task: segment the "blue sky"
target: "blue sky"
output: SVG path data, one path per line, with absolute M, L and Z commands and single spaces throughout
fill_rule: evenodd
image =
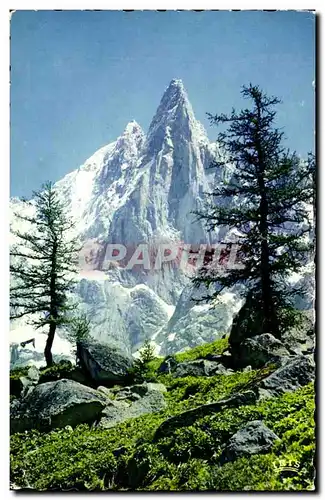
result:
M 250 82 L 260 85 L 266 92 L 280 97 L 284 103 L 279 107 L 278 120 L 288 138 L 287 145 L 302 155 L 314 148 L 314 90 L 312 83 L 315 78 L 315 15 L 307 12 L 161 12 L 21 11 L 13 15 L 11 23 L 11 196 L 28 196 L 46 180 L 56 181 L 79 166 L 100 147 L 116 139 L 122 132 L 129 121 L 136 119 L 146 132 L 164 90 L 172 78 L 182 78 L 197 118 L 203 122 L 211 139 L 215 139 L 218 131 L 207 122 L 206 113 L 229 112 L 232 106 L 239 108 L 244 105 L 240 97 L 240 87 Z

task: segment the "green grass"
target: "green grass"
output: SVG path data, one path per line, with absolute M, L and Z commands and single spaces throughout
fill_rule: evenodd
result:
M 209 354 L 216 354 L 214 355 L 222 354 L 228 347 L 228 339 L 227 338 L 223 339 L 219 339 L 213 342 L 204 344 L 196 347 L 187 351 L 175 355 L 176 361 L 181 362 L 188 361 L 192 361 L 199 358 L 205 358 Z
M 75 428 L 55 430 L 47 434 L 33 431 L 11 436 L 11 480 L 15 485 L 41 490 L 69 490 L 86 491 L 90 490 L 149 491 L 223 491 L 262 490 L 284 491 L 313 489 L 314 426 L 314 388 L 312 384 L 277 398 L 265 400 L 257 404 L 224 410 L 197 420 L 192 425 L 180 427 L 158 440 L 154 440 L 154 435 L 160 424 L 168 418 L 181 412 L 230 395 L 235 392 L 249 388 L 256 380 L 266 376 L 273 368 L 248 372 L 239 372 L 211 377 L 188 377 L 176 379 L 169 375 L 156 375 L 157 379 L 167 385 L 169 391 L 165 395 L 168 405 L 162 412 L 129 420 L 108 430 L 92 428 L 84 424 Z M 281 438 L 275 445 L 271 453 L 244 458 L 220 466 L 219 461 L 223 446 L 231 436 L 248 422 L 256 419 L 261 420 Z M 213 343 L 176 356 L 188 355 L 192 359 L 202 356 L 201 352 L 221 352 L 225 347 L 225 342 L 218 341 Z M 156 371 L 162 360 L 157 359 L 152 362 Z M 294 472 L 286 471 L 285 466 L 295 466 Z

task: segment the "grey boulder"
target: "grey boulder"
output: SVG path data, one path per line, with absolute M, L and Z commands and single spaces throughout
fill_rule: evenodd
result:
M 158 370 L 159 373 L 166 373 L 170 374 L 176 368 L 178 364 L 174 356 L 167 356 L 164 360 L 160 366 Z
M 196 377 L 203 376 L 212 376 L 218 374 L 226 374 L 226 369 L 222 364 L 215 361 L 211 361 L 204 359 L 197 359 L 199 360 L 190 361 L 179 363 L 173 373 L 177 377 L 181 377 L 192 376 Z
M 260 454 L 267 453 L 272 448 L 275 441 L 280 438 L 261 421 L 252 421 L 232 436 L 227 443 L 221 455 L 220 460 L 221 464 L 233 461 L 241 457 L 246 457 L 255 454 Z
M 304 355 L 309 354 L 314 352 L 315 345 L 315 341 L 314 322 L 309 316 L 303 315 L 301 324 L 288 330 L 282 337 L 282 341 L 289 351 L 297 355 Z
M 287 360 L 275 371 L 261 382 L 259 390 L 260 398 L 278 396 L 286 392 L 292 392 L 306 385 L 314 380 L 315 376 L 315 370 L 313 361 L 307 356 L 298 356 Z
M 120 404 L 123 401 L 112 401 L 112 403 L 103 410 L 101 419 L 98 425 L 101 428 L 109 428 L 113 427 L 119 423 L 129 419 L 138 417 L 142 415 L 159 412 L 167 407 L 163 394 L 159 391 L 153 390 L 148 392 L 145 396 L 137 400 L 127 407 L 121 407 Z
M 165 385 L 161 383 L 155 383 L 147 382 L 149 383 L 138 384 L 131 387 L 132 391 L 137 393 L 141 395 L 142 396 L 146 394 L 151 391 L 157 391 L 162 393 L 166 393 L 167 389 Z
M 92 422 L 96 419 L 107 403 L 107 398 L 99 392 L 91 388 L 74 381 L 66 379 L 44 383 L 37 386 L 20 401 L 13 401 L 10 413 L 11 433 L 20 432 L 35 428 L 41 430 L 48 430 L 54 428 L 60 428 L 69 425 L 73 427 L 81 423 Z
M 282 358 L 286 358 L 290 356 L 289 352 L 280 340 L 276 339 L 272 334 L 264 333 L 245 340 L 234 349 L 232 351 L 234 363 L 238 367 L 244 367 L 249 365 L 254 369 L 263 367 L 266 363 L 273 362 L 279 362 Z
M 25 395 L 32 390 L 38 384 L 40 377 L 40 373 L 37 367 L 31 366 L 28 371 L 26 376 L 22 376 L 14 380 L 10 380 L 10 393 L 14 394 L 15 396 L 20 397 Z
M 144 396 L 149 392 L 153 391 L 157 391 L 163 393 L 167 392 L 167 389 L 165 385 L 160 383 L 149 383 L 145 382 L 141 384 L 137 384 L 127 387 L 119 388 L 115 389 L 111 389 L 111 391 L 114 395 L 115 399 L 125 399 L 136 400 Z
M 100 385 L 109 384 L 123 383 L 128 375 L 129 371 L 132 366 L 133 362 L 132 358 L 125 353 L 107 344 L 92 339 L 87 341 L 77 342 L 77 356 L 83 368 L 94 382 Z

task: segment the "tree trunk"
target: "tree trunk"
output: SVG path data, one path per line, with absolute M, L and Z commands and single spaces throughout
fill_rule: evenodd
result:
M 57 278 L 57 273 L 56 275 L 57 267 L 57 242 L 55 238 L 53 245 L 52 253 L 51 260 L 52 258 L 51 267 L 50 295 L 51 304 L 50 307 L 50 313 L 49 332 L 44 352 L 46 363 L 48 367 L 53 365 L 52 348 L 53 343 L 57 324 L 56 321 L 58 317 L 57 300 L 56 288 Z
M 270 333 L 279 338 L 279 329 L 277 324 L 272 295 L 272 287 L 269 260 L 268 227 L 269 206 L 267 196 L 267 189 L 265 181 L 265 165 L 264 152 L 260 140 L 260 130 L 261 112 L 259 102 L 256 102 L 258 119 L 257 123 L 256 144 L 256 148 L 258 155 L 258 170 L 257 174 L 260 196 L 260 221 L 261 245 L 261 261 L 260 265 L 261 273 L 261 290 L 262 294 L 263 322 L 263 333 Z
M 279 338 L 280 336 L 279 327 L 277 323 L 277 316 L 274 307 L 272 292 L 272 287 L 269 262 L 268 230 L 268 224 L 267 220 L 268 214 L 268 204 L 265 192 L 264 179 L 261 181 L 262 193 L 260 207 L 260 214 L 261 218 L 260 223 L 260 228 L 262 240 L 261 243 L 261 277 L 262 299 L 263 314 L 264 318 L 263 327 L 263 333 L 270 333 Z
M 45 360 L 46 358 L 46 363 L 47 367 L 49 367 L 53 365 L 53 361 L 52 352 L 51 352 L 55 334 L 56 329 L 56 325 L 55 321 L 50 323 L 49 331 L 44 352 Z

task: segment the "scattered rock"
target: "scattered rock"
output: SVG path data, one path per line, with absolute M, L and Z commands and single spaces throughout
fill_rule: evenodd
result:
M 162 393 L 166 393 L 167 389 L 165 385 L 161 383 L 145 383 L 141 384 L 137 384 L 130 387 L 130 390 L 134 393 L 139 394 L 141 397 L 151 391 L 157 391 Z
M 37 384 L 40 378 L 40 373 L 37 367 L 35 366 L 31 366 L 28 371 L 27 376 L 34 384 Z
M 304 355 L 309 354 L 314 352 L 315 343 L 315 339 L 314 322 L 307 316 L 303 315 L 302 322 L 301 324 L 288 330 L 282 337 L 282 341 L 285 346 L 292 354 L 299 355 Z
M 153 390 L 158 391 L 162 393 L 166 393 L 167 392 L 167 388 L 164 384 L 160 383 L 152 383 L 150 382 L 146 384 L 148 389 L 148 392 Z M 145 385 L 144 383 L 143 385 Z
M 174 356 L 167 356 L 164 360 L 160 366 L 158 370 L 159 373 L 167 373 L 169 374 L 175 369 L 178 364 Z
M 104 386 L 98 386 L 97 389 L 101 394 L 101 395 L 105 395 L 107 398 L 112 399 L 114 397 L 114 393 L 113 393 L 112 389 L 110 389 Z
M 149 383 L 145 382 L 141 384 L 136 384 L 131 386 L 119 387 L 110 389 L 106 389 L 106 394 L 111 398 L 115 400 L 122 400 L 137 401 L 143 397 L 151 391 L 157 391 L 163 393 L 167 392 L 167 388 L 164 384 L 156 383 Z M 99 389 L 104 390 L 101 388 L 97 388 Z
M 123 390 L 119 391 L 116 395 L 115 400 L 123 400 L 136 401 L 142 398 L 141 397 L 141 396 L 135 392 L 132 392 L 129 387 L 128 390 Z
M 225 374 L 226 370 L 224 366 L 217 362 L 204 359 L 197 359 L 199 360 L 190 361 L 179 363 L 173 373 L 175 377 L 180 377 L 193 376 L 197 377 L 202 376 L 210 376 L 218 374 Z
M 277 339 L 272 335 L 268 333 L 266 333 L 250 338 L 246 339 L 233 350 L 233 361 L 237 367 L 243 367 L 250 365 L 253 369 L 262 367 L 269 362 L 279 362 L 282 358 L 291 356 L 290 354 L 281 341 Z
M 57 381 L 44 383 L 37 386 L 20 401 L 13 401 L 11 408 L 11 433 L 20 432 L 35 428 L 42 430 L 48 430 L 54 428 L 60 428 L 70 424 L 73 427 L 81 423 L 90 422 L 95 420 L 107 403 L 106 398 L 97 391 L 89 387 L 81 385 L 77 382 L 66 379 L 62 379 Z
M 278 396 L 286 392 L 292 392 L 314 380 L 315 376 L 315 372 L 314 365 L 310 357 L 304 356 L 297 356 L 297 357 L 285 360 L 284 364 L 261 382 L 259 390 L 260 397 L 265 397 Z
M 112 401 L 112 404 L 108 406 L 103 410 L 101 419 L 98 425 L 101 428 L 110 428 L 116 425 L 117 423 L 146 414 L 159 412 L 167 406 L 163 394 L 158 391 L 149 391 L 145 396 L 131 404 L 130 406 L 122 408 L 116 405 L 121 401 Z
M 133 416 L 128 413 L 129 406 L 122 407 L 117 404 L 118 403 L 113 401 L 107 406 L 105 408 L 102 412 L 100 419 L 96 427 L 103 428 L 109 428 L 113 427 L 119 423 L 124 421 Z
M 107 344 L 101 343 L 92 339 L 81 342 L 77 342 L 77 356 L 79 359 L 83 368 L 88 374 L 91 379 L 98 384 L 102 385 L 107 384 L 123 383 L 126 379 L 133 362 L 131 358 L 127 354 L 112 347 Z
M 211 353 L 206 355 L 204 359 L 208 360 L 209 361 L 213 361 L 218 363 L 224 366 L 225 368 L 230 369 L 233 367 L 233 362 L 231 353 L 228 351 L 224 351 L 221 355 L 211 354 Z
M 222 453 L 220 459 L 221 464 L 228 462 L 234 461 L 238 458 L 255 454 L 267 453 L 272 447 L 275 441 L 280 438 L 262 422 L 257 420 L 250 422 L 244 427 L 232 436 L 227 443 L 225 448 Z
M 191 425 L 198 419 L 217 412 L 227 407 L 230 408 L 238 407 L 242 405 L 254 404 L 257 400 L 257 396 L 254 391 L 250 390 L 242 393 L 238 393 L 229 397 L 229 398 L 215 402 L 199 406 L 193 409 L 183 412 L 164 421 L 158 428 L 155 434 L 155 440 L 157 440 L 169 433 L 174 431 L 175 428 Z
M 29 391 L 33 389 L 38 383 L 40 378 L 40 374 L 39 370 L 35 366 L 31 366 L 28 371 L 26 376 L 22 376 L 17 379 L 10 378 L 10 393 L 18 397 L 26 395 Z

